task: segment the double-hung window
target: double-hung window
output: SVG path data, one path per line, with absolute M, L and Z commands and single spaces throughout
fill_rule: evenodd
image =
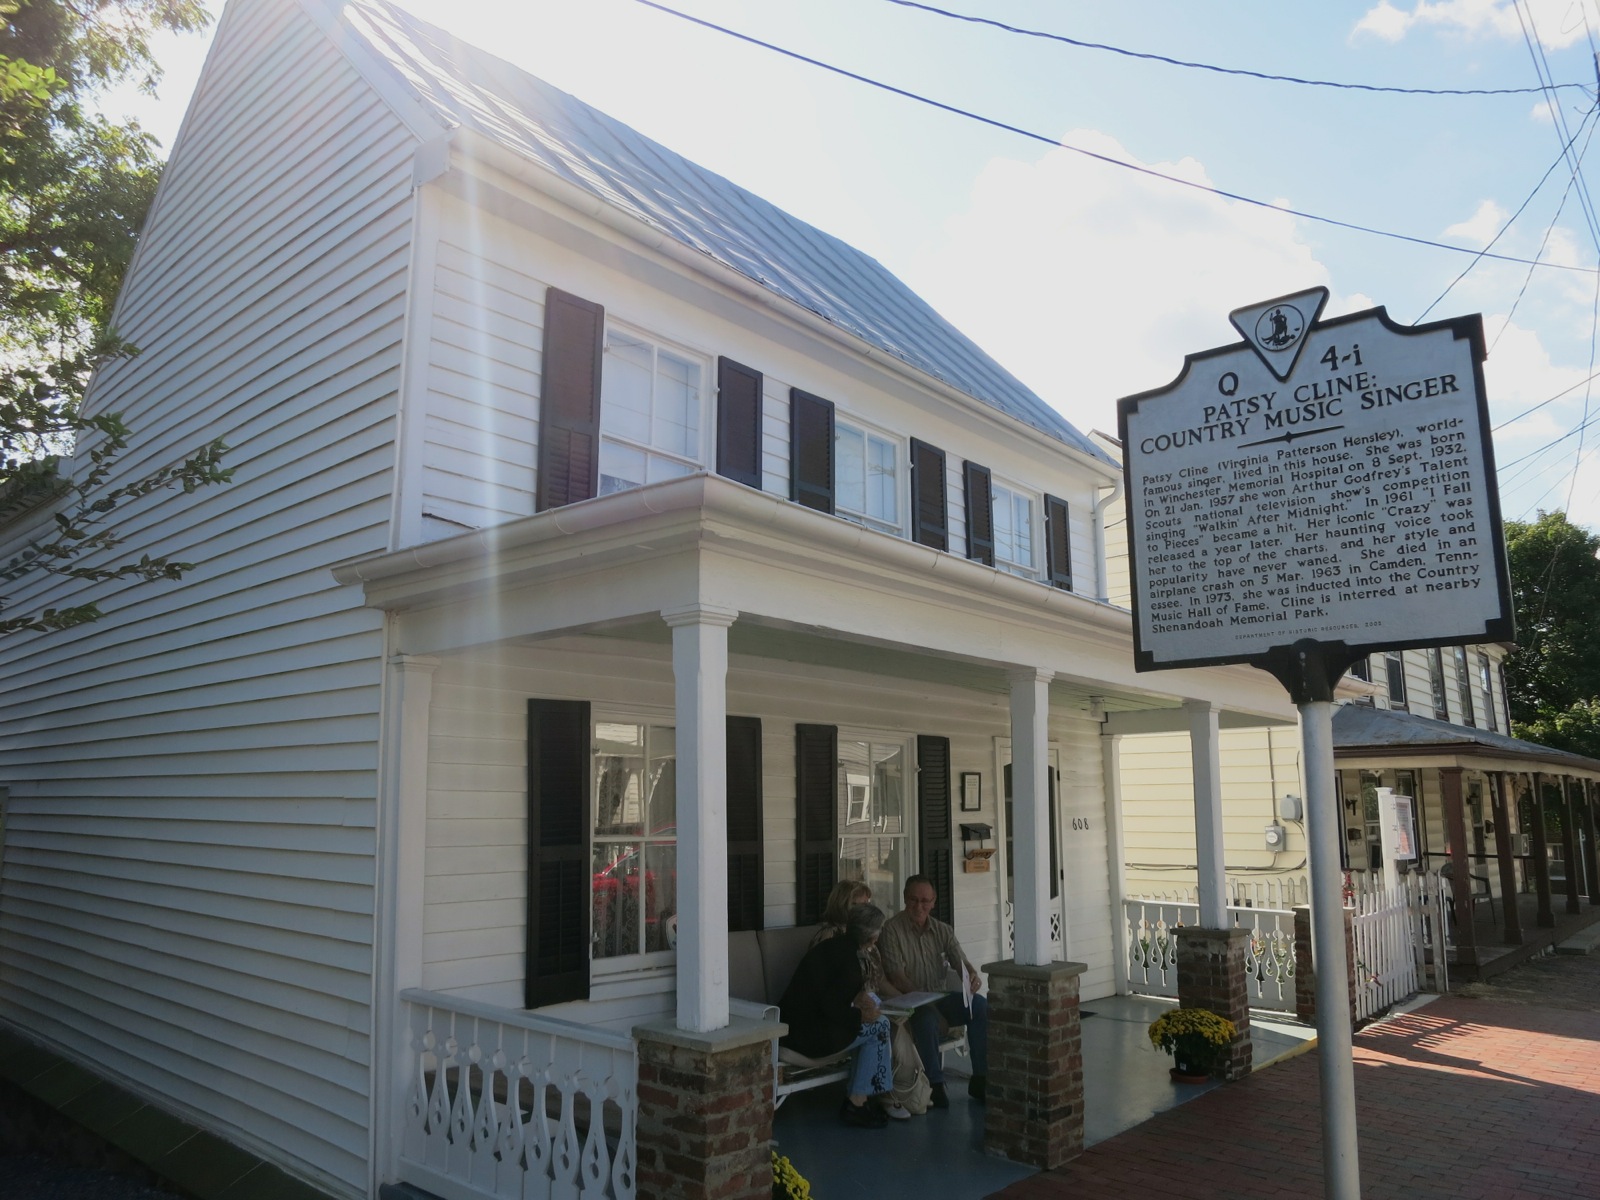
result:
M 1474 714 L 1473 689 L 1465 647 L 1455 646 L 1452 651 L 1457 683 L 1458 698 L 1462 712 L 1462 724 L 1475 727 L 1476 721 Z
M 1434 715 L 1437 719 L 1448 721 L 1449 718 L 1442 649 L 1434 646 L 1428 652 L 1429 677 Z
M 1403 653 L 1397 650 L 1385 652 L 1387 693 L 1391 706 L 1395 708 L 1405 708 L 1407 703 Z
M 898 534 L 903 529 L 899 507 L 901 446 L 897 440 L 835 416 L 834 429 L 834 461 L 835 473 L 834 510 L 836 514 L 881 531 Z
M 593 958 L 600 959 L 664 952 L 676 947 L 676 788 L 675 729 L 670 725 L 600 719 L 595 722 L 592 740 L 594 805 L 591 875 Z
M 994 565 L 1001 569 L 1026 578 L 1038 578 L 1038 571 L 1034 519 L 1035 504 L 1030 495 L 997 482 L 991 482 L 992 505 Z
M 607 323 L 602 371 L 599 470 L 599 493 L 603 495 L 688 474 L 699 468 L 705 460 L 703 442 L 706 366 L 698 357 Z
M 1479 650 L 1477 657 L 1480 691 L 1485 727 L 1490 731 L 1498 732 L 1498 724 L 1496 706 L 1494 702 L 1491 665 L 1487 654 Z
M 907 741 L 888 735 L 855 734 L 841 729 L 838 740 L 838 816 L 839 848 L 838 879 L 862 879 L 873 891 L 876 902 L 886 909 L 897 908 L 906 878 L 912 873 L 912 854 L 908 765 L 912 760 Z

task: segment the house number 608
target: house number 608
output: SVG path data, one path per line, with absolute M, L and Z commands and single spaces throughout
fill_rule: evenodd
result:
M 1074 830 L 1087 830 L 1090 826 L 1089 818 L 1085 817 L 1074 817 L 1071 821 L 1071 828 Z

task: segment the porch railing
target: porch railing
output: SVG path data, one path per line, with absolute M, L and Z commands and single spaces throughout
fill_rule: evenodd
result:
M 1137 993 L 1177 996 L 1176 928 L 1199 924 L 1199 907 L 1193 901 L 1131 896 L 1123 901 L 1129 954 L 1129 987 Z M 1247 929 L 1251 936 L 1246 948 L 1245 968 L 1252 1007 L 1282 1011 L 1295 1011 L 1294 913 L 1288 908 L 1267 908 L 1234 903 L 1227 910 L 1234 928 Z
M 575 1197 L 634 1200 L 637 1054 L 629 1035 L 420 990 L 406 990 L 400 996 L 406 1072 L 398 1169 L 402 1180 L 451 1200 L 526 1200 Z

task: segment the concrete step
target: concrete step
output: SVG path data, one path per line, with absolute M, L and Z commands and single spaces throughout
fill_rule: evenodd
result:
M 1559 954 L 1588 955 L 1596 952 L 1600 947 L 1600 925 L 1593 925 L 1555 945 L 1555 952 Z

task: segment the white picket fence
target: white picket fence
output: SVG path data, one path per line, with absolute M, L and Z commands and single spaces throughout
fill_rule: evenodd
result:
M 1422 964 L 1421 944 L 1413 928 L 1412 896 L 1407 886 L 1403 884 L 1392 889 L 1359 890 L 1353 897 L 1353 935 L 1355 966 L 1357 1020 L 1366 1020 L 1418 991 L 1419 970 Z

